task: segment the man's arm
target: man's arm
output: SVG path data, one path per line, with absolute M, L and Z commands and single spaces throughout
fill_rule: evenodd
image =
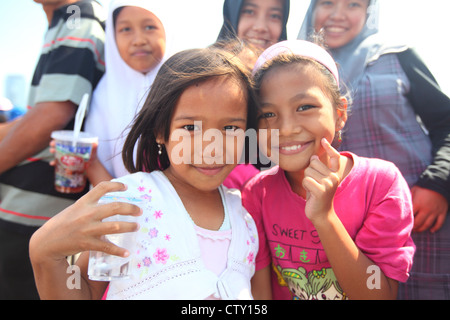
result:
M 2 141 L 5 136 L 7 136 L 8 133 L 10 129 L 14 127 L 17 122 L 20 121 L 21 117 L 8 122 L 2 123 L 0 125 L 0 142 Z
M 29 111 L 9 129 L 7 133 L 0 143 L 0 173 L 4 172 L 44 149 L 48 146 L 51 139 L 51 132 L 55 130 L 62 130 L 73 118 L 76 111 L 76 105 L 68 100 L 63 102 L 45 102 L 39 103 Z

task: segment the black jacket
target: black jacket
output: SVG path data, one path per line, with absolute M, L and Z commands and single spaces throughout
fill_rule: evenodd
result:
M 420 177 L 416 185 L 435 191 L 443 195 L 450 205 L 450 99 L 446 94 L 442 92 L 437 82 L 429 70 L 414 50 L 410 49 L 398 54 L 399 60 L 402 67 L 409 79 L 411 87 L 408 98 L 417 115 L 419 116 L 429 134 L 432 144 L 433 160 Z

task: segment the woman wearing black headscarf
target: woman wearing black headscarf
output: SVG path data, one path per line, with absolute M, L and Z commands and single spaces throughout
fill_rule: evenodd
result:
M 289 15 L 290 0 L 225 0 L 223 9 L 224 23 L 218 37 L 218 41 L 224 41 L 238 38 L 247 42 L 257 47 L 264 49 L 277 42 L 287 39 L 287 23 Z

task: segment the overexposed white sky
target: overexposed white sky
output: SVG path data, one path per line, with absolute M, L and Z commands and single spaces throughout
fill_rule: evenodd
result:
M 450 0 L 381 0 L 382 10 L 380 25 L 382 31 L 387 37 L 409 43 L 415 46 L 445 92 L 450 96 L 450 70 L 449 47 L 450 20 L 447 15 L 450 11 Z M 40 50 L 47 25 L 47 21 L 41 6 L 32 0 L 0 0 L 0 97 L 3 93 L 5 76 L 9 74 L 22 74 L 26 79 L 28 87 Z M 185 21 L 187 14 L 192 22 L 189 26 L 180 26 L 180 31 L 185 33 L 186 44 L 181 44 L 181 47 L 200 47 L 209 45 L 215 41 L 223 21 L 222 14 L 223 0 L 161 0 L 161 4 L 167 4 L 172 6 L 174 19 L 183 16 Z M 291 7 L 288 25 L 288 38 L 295 40 L 310 0 L 291 0 Z M 99 0 L 104 6 L 108 6 L 109 0 Z M 179 2 L 173 6 L 173 1 Z

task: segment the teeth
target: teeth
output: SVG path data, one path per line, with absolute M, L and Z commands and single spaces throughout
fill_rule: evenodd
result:
M 294 146 L 282 147 L 283 150 L 288 151 L 293 151 L 297 150 L 301 148 L 301 145 L 292 145 Z
M 267 42 L 265 40 L 255 39 L 248 39 L 248 41 L 255 44 L 263 45 Z
M 328 30 L 326 31 L 333 32 L 341 32 L 345 31 L 345 29 L 340 27 L 330 27 L 326 28 Z

